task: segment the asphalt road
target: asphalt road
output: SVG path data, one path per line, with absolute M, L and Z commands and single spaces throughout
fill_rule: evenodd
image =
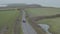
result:
M 22 13 L 23 15 L 22 15 L 22 29 L 23 29 L 23 34 L 37 34 L 37 33 L 28 22 L 25 17 L 26 15 L 24 10 L 22 10 Z M 25 20 L 23 21 L 23 20 Z M 24 21 L 25 21 L 25 22 Z

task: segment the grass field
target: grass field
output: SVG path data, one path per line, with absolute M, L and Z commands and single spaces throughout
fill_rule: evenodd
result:
M 5 23 L 7 25 L 9 29 L 8 33 L 11 34 L 12 34 L 13 29 L 13 25 L 15 21 L 17 16 L 18 16 L 18 12 L 15 10 L 0 10 L 0 30 L 4 27 Z
M 27 9 L 27 12 L 33 16 L 34 17 L 40 16 L 51 15 L 60 14 L 60 9 L 58 8 L 31 8 Z M 55 34 L 60 34 L 60 18 L 54 18 L 52 19 L 46 19 L 37 21 L 38 24 L 46 24 L 50 25 L 50 30 L 49 28 L 50 32 L 53 32 Z
M 60 13 L 60 9 L 58 8 L 30 8 L 26 11 L 28 11 L 28 13 L 32 14 L 33 17 L 37 16 L 41 16 L 50 15 L 59 14 Z

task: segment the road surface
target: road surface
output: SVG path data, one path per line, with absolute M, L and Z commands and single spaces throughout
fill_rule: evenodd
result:
M 22 29 L 23 29 L 23 34 L 37 34 L 37 33 L 28 22 L 25 17 L 26 15 L 24 10 L 21 10 L 22 11 Z M 23 20 L 25 20 L 23 21 Z M 24 21 L 26 21 L 24 22 Z

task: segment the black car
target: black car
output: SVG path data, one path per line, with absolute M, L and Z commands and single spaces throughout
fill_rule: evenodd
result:
M 24 21 L 23 19 L 23 23 L 26 23 L 25 19 Z

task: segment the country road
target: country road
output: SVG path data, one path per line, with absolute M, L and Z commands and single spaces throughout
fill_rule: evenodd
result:
M 23 34 L 37 34 L 37 33 L 30 24 L 29 25 L 27 18 L 26 20 L 26 15 L 24 10 L 20 10 L 22 11 L 22 26 Z

